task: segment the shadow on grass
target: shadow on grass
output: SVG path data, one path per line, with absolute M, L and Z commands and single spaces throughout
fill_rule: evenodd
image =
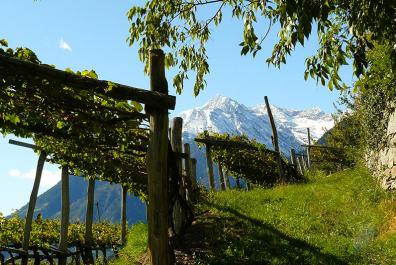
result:
M 198 219 L 188 232 L 180 247 L 186 253 L 195 257 L 195 264 L 210 264 L 214 265 L 237 264 L 255 265 L 264 264 L 348 264 L 335 256 L 323 252 L 318 248 L 313 246 L 302 240 L 290 237 L 274 227 L 263 222 L 245 215 L 236 210 L 231 208 L 213 204 L 207 204 L 211 207 L 219 210 L 228 214 L 230 216 L 218 216 L 208 213 Z

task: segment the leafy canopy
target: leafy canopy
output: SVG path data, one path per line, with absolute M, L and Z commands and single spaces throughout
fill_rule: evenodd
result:
M 327 84 L 329 90 L 346 88 L 338 74 L 340 67 L 347 64 L 348 59 L 352 59 L 355 73 L 358 76 L 362 74 L 367 66 L 366 51 L 372 47 L 372 41 L 382 42 L 386 40 L 396 46 L 396 1 L 392 0 L 249 0 L 150 0 L 143 6 L 133 6 L 126 15 L 131 23 L 129 41 L 130 46 L 138 42 L 140 59 L 148 65 L 148 51 L 153 48 L 160 48 L 165 47 L 168 51 L 166 58 L 166 67 L 177 67 L 178 71 L 173 80 L 173 84 L 178 93 L 182 92 L 184 83 L 189 73 L 195 72 L 194 94 L 197 95 L 206 86 L 205 77 L 209 72 L 208 57 L 206 51 L 206 45 L 211 33 L 212 28 L 222 23 L 223 14 L 230 13 L 233 19 L 242 21 L 244 28 L 242 33 L 241 50 L 242 55 L 251 54 L 255 56 L 262 48 L 262 44 L 271 29 L 272 25 L 279 24 L 278 41 L 274 46 L 270 57 L 265 61 L 269 64 L 278 67 L 286 62 L 286 58 L 299 44 L 303 45 L 312 32 L 317 32 L 319 45 L 317 52 L 306 60 L 305 80 L 309 76 L 315 79 L 323 85 Z M 261 28 L 261 24 L 257 22 L 260 17 L 268 21 L 268 28 Z
M 21 137 L 30 137 L 34 139 L 36 144 L 47 154 L 51 162 L 67 167 L 76 175 L 82 174 L 87 177 L 95 177 L 128 186 L 130 190 L 139 193 L 145 191 L 147 181 L 144 157 L 148 146 L 148 131 L 144 124 L 146 119 L 144 114 L 140 113 L 142 107 L 138 103 L 125 100 L 116 100 L 104 93 L 98 92 L 96 87 L 87 87 L 83 89 L 64 84 L 64 80 L 55 78 L 48 74 L 40 74 L 15 64 L 6 64 L 7 60 L 17 60 L 40 65 L 41 63 L 34 52 L 26 48 L 11 49 L 5 40 L 0 40 L 0 53 L 3 62 L 0 66 L 0 134 L 7 134 L 12 133 Z M 93 70 L 73 73 L 69 68 L 70 76 L 77 76 L 83 80 L 99 78 Z M 115 84 L 109 83 L 107 89 L 111 90 Z M 46 66 L 51 70 L 52 66 Z
M 219 161 L 227 173 L 237 177 L 243 178 L 252 183 L 266 186 L 270 186 L 280 182 L 287 181 L 287 182 L 301 180 L 301 176 L 298 175 L 295 169 L 291 167 L 282 159 L 283 168 L 286 172 L 285 177 L 287 179 L 279 179 L 279 170 L 275 152 L 267 149 L 265 145 L 260 143 L 253 139 L 249 139 L 246 135 L 241 135 L 231 136 L 227 134 L 223 134 L 203 132 L 197 135 L 197 139 L 203 139 L 210 140 L 211 143 L 209 144 L 213 160 L 218 163 Z M 197 144 L 199 148 L 203 149 L 206 145 L 198 141 Z M 222 143 L 217 145 L 216 142 Z

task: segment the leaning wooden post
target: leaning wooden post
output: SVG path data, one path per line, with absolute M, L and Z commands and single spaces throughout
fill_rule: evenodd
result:
M 222 191 L 226 190 L 226 185 L 223 172 L 222 168 L 222 164 L 220 160 L 218 163 L 219 176 L 220 178 L 221 190 L 224 190 Z
M 308 143 L 307 152 L 307 167 L 310 168 L 311 166 L 310 151 L 311 141 L 310 128 L 307 128 Z
M 124 245 L 126 244 L 127 224 L 126 219 L 126 207 L 127 191 L 127 187 L 123 185 L 121 185 L 121 244 Z
M 237 189 L 241 189 L 240 178 L 241 177 L 236 177 L 236 183 Z
M 171 135 L 171 144 L 173 152 L 180 154 L 182 153 L 182 133 L 183 119 L 179 117 L 175 117 L 172 122 Z M 180 195 L 184 198 L 186 198 L 186 193 L 184 189 L 185 187 L 185 180 L 183 174 L 182 159 L 179 155 L 175 158 L 179 176 L 181 176 L 180 191 L 179 189 Z
M 294 167 L 297 168 L 297 160 L 296 156 L 295 149 L 292 148 L 290 152 L 291 158 L 291 162 Z
M 70 208 L 69 193 L 69 172 L 68 167 L 63 166 L 62 168 L 61 185 L 61 229 L 60 236 L 59 247 L 58 247 L 60 251 L 66 254 L 68 246 L 68 237 L 69 215 Z M 67 258 L 68 257 L 64 256 L 59 258 L 59 265 L 66 265 L 67 261 Z
M 45 152 L 41 152 L 38 159 L 35 179 L 30 198 L 25 222 L 23 242 L 22 247 L 24 251 L 28 251 L 29 248 L 30 234 L 32 226 L 34 211 L 37 199 L 38 192 L 41 180 L 42 173 L 44 165 L 46 158 L 46 154 Z M 22 260 L 22 264 L 25 265 L 28 263 L 28 257 L 23 257 Z
M 213 168 L 213 163 L 211 153 L 211 146 L 208 144 L 206 144 L 206 155 L 207 165 L 209 181 L 210 189 L 211 191 L 215 191 L 214 175 Z
M 86 215 L 85 226 L 85 243 L 88 247 L 88 248 L 85 254 L 88 263 L 93 264 L 93 260 L 92 249 L 89 247 L 92 247 L 93 243 L 93 236 L 92 227 L 93 223 L 94 201 L 95 179 L 93 178 L 89 178 L 88 182 L 87 199 Z
M 277 157 L 276 157 L 279 170 L 279 176 L 282 181 L 284 178 L 284 173 L 281 159 L 281 155 L 279 145 L 278 136 L 276 128 L 274 119 L 272 113 L 267 96 L 266 96 L 264 97 L 267 110 L 269 119 L 271 124 L 273 136 L 273 139 L 274 149 L 277 154 Z
M 168 231 L 168 214 L 169 210 L 168 187 L 168 129 L 169 125 L 168 110 L 159 106 L 154 107 L 152 106 L 147 106 L 146 111 L 150 116 L 150 126 L 149 145 L 147 155 L 148 189 L 148 241 L 149 263 L 152 265 L 170 265 L 170 251 Z M 157 49 L 150 52 L 150 83 L 151 91 L 168 94 L 168 87 L 165 74 L 164 54 L 162 50 Z
M 304 175 L 303 159 L 301 156 L 298 156 L 297 159 L 299 171 L 300 171 L 301 175 Z

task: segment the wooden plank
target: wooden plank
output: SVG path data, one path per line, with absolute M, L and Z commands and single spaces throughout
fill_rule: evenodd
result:
M 61 185 L 61 227 L 59 244 L 58 249 L 62 252 L 67 252 L 68 242 L 68 238 L 69 216 L 70 211 L 69 188 L 69 171 L 67 167 L 63 166 L 62 168 Z M 60 257 L 59 260 L 59 265 L 66 265 L 67 259 L 66 257 Z
M 176 103 L 176 99 L 174 96 L 170 96 L 161 89 L 158 91 L 150 91 L 112 82 L 113 86 L 111 90 L 108 89 L 109 81 L 103 80 L 98 80 L 81 76 L 64 71 L 56 69 L 46 65 L 41 65 L 28 62 L 9 57 L 9 56 L 0 55 L 0 68 L 13 69 L 20 74 L 32 75 L 33 73 L 36 78 L 40 78 L 58 82 L 71 87 L 82 90 L 87 90 L 92 89 L 97 92 L 118 100 L 133 100 L 149 106 L 170 109 L 174 109 Z
M 45 152 L 41 152 L 38 159 L 35 179 L 29 202 L 28 209 L 25 221 L 24 234 L 23 239 L 22 248 L 24 251 L 28 251 L 29 247 L 30 236 L 32 225 L 34 211 L 37 199 L 38 192 L 41 180 L 42 173 L 44 165 L 46 158 L 46 154 Z M 21 264 L 24 265 L 28 264 L 28 258 L 23 256 Z
M 169 224 L 168 223 L 169 202 L 168 195 L 168 127 L 169 123 L 168 116 L 168 111 L 166 108 L 146 109 L 150 117 L 150 141 L 147 156 L 148 188 L 148 249 L 149 263 L 152 265 L 171 265 L 171 260 L 168 231 Z M 151 90 L 155 92 L 158 91 L 167 94 L 167 82 L 165 76 L 164 53 L 160 50 L 152 50 L 150 53 L 150 78 Z
M 88 182 L 87 195 L 86 217 L 85 224 L 85 244 L 90 247 L 93 245 L 93 233 L 92 229 L 93 223 L 94 201 L 95 179 L 93 178 L 89 178 Z M 93 264 L 93 260 L 92 251 L 88 249 L 85 254 L 88 263 Z
M 121 244 L 124 245 L 126 244 L 127 227 L 126 208 L 127 191 L 127 187 L 122 185 L 121 188 Z
M 225 179 L 226 187 L 227 189 L 231 189 L 231 186 L 229 178 L 229 173 L 230 172 L 226 171 L 224 177 L 225 175 Z
M 282 181 L 284 178 L 284 172 L 282 164 L 280 151 L 278 137 L 277 131 L 275 123 L 270 106 L 269 101 L 267 96 L 264 97 L 264 98 L 271 126 L 273 135 L 273 141 L 274 149 L 277 154 L 277 156 L 276 157 L 279 170 L 279 176 Z
M 214 174 L 213 167 L 213 163 L 211 153 L 211 147 L 210 145 L 206 145 L 206 155 L 207 167 L 209 182 L 209 186 L 211 191 L 215 191 Z
M 292 164 L 295 168 L 296 170 L 298 166 L 298 163 L 296 155 L 295 149 L 292 148 L 290 152 L 291 158 L 291 162 Z

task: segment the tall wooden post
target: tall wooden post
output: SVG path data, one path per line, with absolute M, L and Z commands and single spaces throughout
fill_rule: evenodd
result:
M 291 158 L 291 162 L 293 166 L 297 168 L 297 160 L 296 156 L 295 149 L 292 148 L 290 152 Z
M 308 143 L 307 152 L 307 167 L 309 168 L 311 167 L 310 152 L 311 141 L 310 128 L 307 128 Z
M 168 231 L 168 206 L 169 202 L 168 195 L 168 131 L 169 124 L 168 110 L 159 106 L 156 108 L 147 108 L 146 110 L 150 116 L 150 127 L 149 146 L 147 154 L 148 190 L 148 241 L 149 261 L 151 265 L 170 265 L 170 251 Z M 165 74 L 164 54 L 162 50 L 152 50 L 150 53 L 150 86 L 152 91 L 168 94 L 168 87 Z
M 211 146 L 207 144 L 206 147 L 206 154 L 207 166 L 209 181 L 210 190 L 215 191 L 214 175 L 213 168 L 213 163 L 211 153 Z
M 308 169 L 306 160 L 304 156 L 301 156 L 303 168 L 305 172 L 307 169 Z
M 223 172 L 222 168 L 222 164 L 220 160 L 218 163 L 218 165 L 219 175 L 221 187 L 221 190 L 224 190 L 222 191 L 226 190 L 226 185 Z
M 86 215 L 85 226 L 85 244 L 89 246 L 93 246 L 93 236 L 92 227 L 93 223 L 94 201 L 95 179 L 93 178 L 89 178 L 88 182 L 87 199 Z M 93 259 L 92 250 L 88 249 L 85 255 L 89 264 L 93 264 Z
M 70 209 L 69 192 L 69 171 L 67 167 L 62 167 L 61 186 L 61 228 L 59 246 L 59 250 L 65 253 L 66 253 L 68 245 L 68 238 L 69 216 Z M 59 258 L 59 265 L 66 265 L 67 261 L 67 260 L 66 256 Z
M 38 159 L 35 179 L 30 198 L 25 222 L 23 242 L 22 247 L 24 251 L 28 251 L 29 247 L 30 235 L 31 231 L 34 212 L 35 207 L 37 199 L 38 192 L 41 180 L 42 173 L 46 157 L 46 153 L 45 152 L 41 152 Z M 27 257 L 23 257 L 22 260 L 22 264 L 25 265 L 29 262 Z
M 126 244 L 126 237 L 127 231 L 126 233 L 127 228 L 126 215 L 126 207 L 127 191 L 127 187 L 123 185 L 121 185 L 121 244 L 124 245 Z
M 270 122 L 272 128 L 273 138 L 274 149 L 277 154 L 277 160 L 279 171 L 279 176 L 281 180 L 284 179 L 284 173 L 281 159 L 281 155 L 279 145 L 278 136 L 276 128 L 274 119 L 272 113 L 267 96 L 264 97 L 264 98 Z

